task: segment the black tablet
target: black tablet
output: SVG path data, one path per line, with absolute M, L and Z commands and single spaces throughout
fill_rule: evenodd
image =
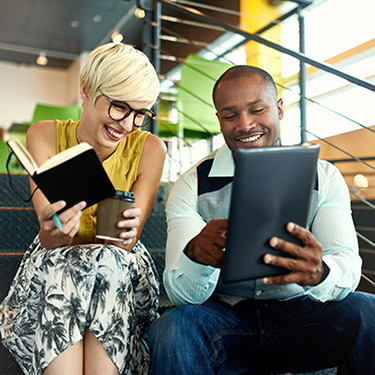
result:
M 236 154 L 235 169 L 231 199 L 226 247 L 222 272 L 223 283 L 237 282 L 283 274 L 289 271 L 282 268 L 265 264 L 262 257 L 267 253 L 285 256 L 281 251 L 271 248 L 268 243 L 271 237 L 276 236 L 297 243 L 297 239 L 286 231 L 286 224 L 291 221 L 305 227 L 307 223 L 310 198 L 317 177 L 316 170 L 319 153 L 319 144 L 309 146 L 288 146 L 245 149 L 239 149 Z

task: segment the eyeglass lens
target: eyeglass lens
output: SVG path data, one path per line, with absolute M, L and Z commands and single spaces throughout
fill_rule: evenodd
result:
M 120 121 L 129 116 L 132 111 L 135 111 L 134 121 L 134 125 L 139 127 L 147 125 L 151 121 L 153 116 L 151 111 L 144 109 L 137 111 L 131 108 L 125 103 L 118 103 L 114 102 L 110 104 L 109 114 L 111 118 L 116 121 Z

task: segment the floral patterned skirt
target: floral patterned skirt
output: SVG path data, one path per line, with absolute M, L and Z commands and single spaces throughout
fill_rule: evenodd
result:
M 92 244 L 60 247 L 52 250 L 44 249 L 37 236 L 24 257 L 10 288 L 9 294 L 0 305 L 0 331 L 3 343 L 16 359 L 25 374 L 42 374 L 44 368 L 67 348 L 82 339 L 86 328 L 90 330 L 102 344 L 119 370 L 119 374 L 147 374 L 149 370 L 149 356 L 144 337 L 151 323 L 157 316 L 159 286 L 155 267 L 152 258 L 142 243 L 138 242 L 130 253 L 113 245 Z

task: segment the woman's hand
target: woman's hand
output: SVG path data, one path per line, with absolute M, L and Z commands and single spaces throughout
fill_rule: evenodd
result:
M 117 228 L 124 229 L 124 231 L 120 233 L 119 237 L 123 240 L 121 241 L 104 241 L 107 243 L 113 244 L 122 248 L 128 251 L 132 251 L 131 250 L 138 239 L 138 235 L 139 217 L 142 212 L 140 208 L 134 208 L 128 209 L 123 211 L 123 216 L 126 220 L 122 220 L 117 223 Z
M 66 210 L 61 212 L 57 215 L 57 212 L 61 211 L 66 205 L 66 201 L 60 201 L 47 205 L 41 212 L 38 218 L 40 225 L 40 231 L 39 235 L 42 245 L 48 249 L 52 249 L 61 246 L 71 244 L 72 239 L 79 229 L 80 221 L 82 210 L 86 207 L 86 203 L 83 201 Z M 53 218 L 56 213 L 61 224 L 61 231 L 57 228 Z

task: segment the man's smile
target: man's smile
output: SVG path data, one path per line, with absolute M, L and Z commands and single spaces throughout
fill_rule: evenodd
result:
M 259 135 L 255 135 L 244 138 L 235 138 L 235 140 L 240 142 L 245 143 L 252 142 L 257 140 L 264 134 L 257 134 Z

